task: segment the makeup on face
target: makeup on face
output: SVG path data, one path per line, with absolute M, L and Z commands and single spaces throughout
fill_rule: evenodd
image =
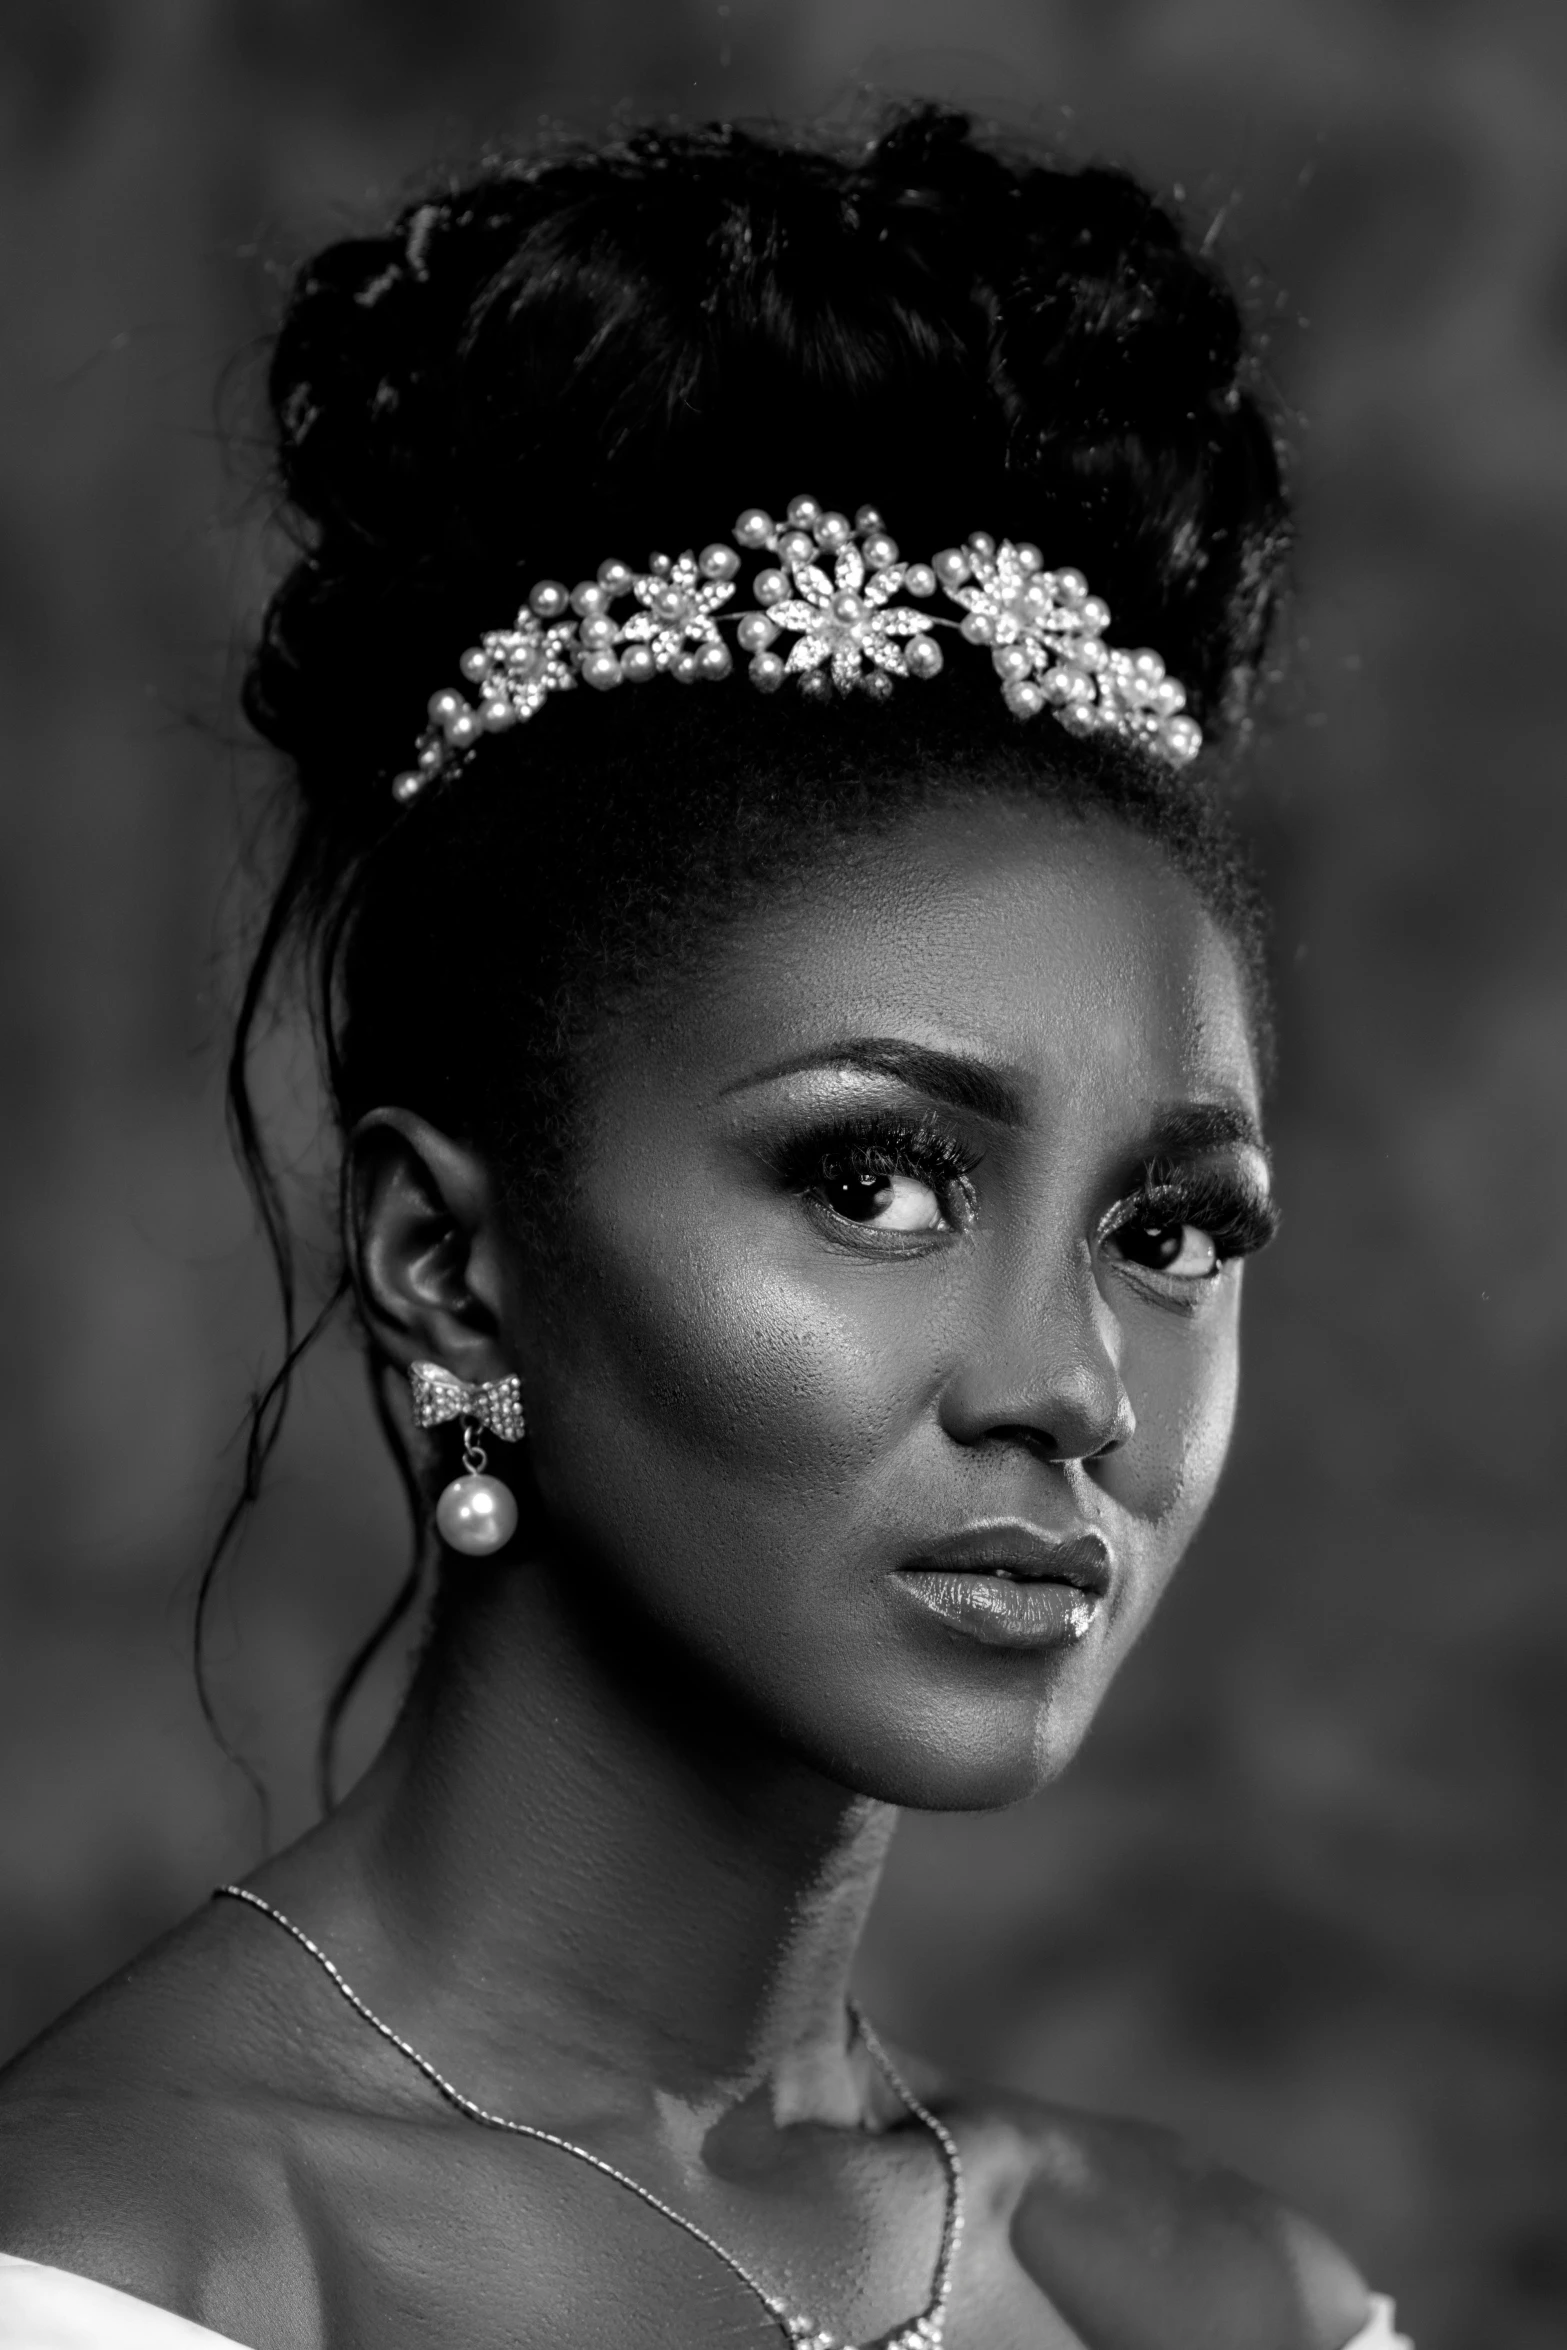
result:
M 1025 1650 L 1081 1641 L 1089 1634 L 1112 1579 L 1114 1560 L 1109 1538 L 1093 1526 L 1058 1535 L 1024 1521 L 979 1522 L 931 1543 L 895 1572 L 895 1581 L 911 1600 L 959 1633 L 988 1646 Z
M 592 1587 L 647 1609 L 787 1741 L 862 1791 L 922 1806 L 1011 1800 L 1060 1766 L 1149 1616 L 1213 1490 L 1233 1419 L 1239 1268 L 1276 1222 L 1235 961 L 1185 883 L 1139 844 L 985 808 L 880 845 L 874 871 L 836 873 L 736 930 L 719 966 L 629 1048 L 605 1086 L 580 1195 L 591 1283 L 576 1290 L 547 1382 L 566 1448 L 551 1493 L 593 1561 Z
M 1025 1088 L 1014 1075 L 975 1056 L 891 1036 L 845 1040 L 733 1082 L 723 1090 L 730 1098 L 777 1090 L 797 1095 L 769 1149 L 779 1178 L 867 1246 L 918 1245 L 971 1230 L 982 1212 L 978 1174 L 986 1153 L 975 1129 L 1017 1133 L 1029 1124 Z M 1252 1111 L 1240 1102 L 1193 1101 L 1157 1113 L 1141 1146 L 1123 1170 L 1125 1187 L 1101 1217 L 1095 1239 L 1127 1265 L 1160 1277 L 1171 1300 L 1219 1277 L 1225 1265 L 1265 1247 L 1277 1228 L 1267 1151 Z
M 1029 1127 L 1029 1088 L 1023 1078 L 980 1057 L 898 1037 L 851 1038 L 736 1080 L 724 1091 L 731 1098 L 783 1096 L 783 1132 L 764 1128 L 755 1145 L 832 1244 L 886 1258 L 962 1244 L 983 1219 L 987 1129 L 1016 1135 Z M 1127 1184 L 1103 1211 L 1092 1234 L 1095 1247 L 1154 1299 L 1179 1312 L 1195 1313 L 1229 1266 L 1267 1244 L 1277 1227 L 1266 1150 L 1252 1111 L 1239 1102 L 1206 1101 L 1172 1106 L 1155 1117 L 1143 1146 L 1127 1164 Z M 994 1520 L 921 1544 L 920 1555 L 894 1570 L 899 1590 L 957 1637 L 1020 1654 L 1069 1646 L 1091 1634 L 1112 1579 L 1113 1553 L 1102 1530 L 1077 1523 L 1053 1531 L 1022 1521 Z

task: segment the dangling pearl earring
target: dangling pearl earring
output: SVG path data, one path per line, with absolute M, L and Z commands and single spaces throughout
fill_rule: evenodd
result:
M 514 1374 L 494 1382 L 468 1384 L 434 1363 L 413 1364 L 408 1375 L 416 1423 L 423 1429 L 462 1419 L 464 1474 L 447 1485 L 438 1499 L 435 1516 L 439 1533 L 449 1547 L 468 1556 L 486 1556 L 501 1548 L 513 1535 L 519 1518 L 515 1497 L 503 1482 L 487 1474 L 487 1456 L 479 1437 L 486 1428 L 506 1442 L 519 1442 L 526 1432 L 520 1382 Z

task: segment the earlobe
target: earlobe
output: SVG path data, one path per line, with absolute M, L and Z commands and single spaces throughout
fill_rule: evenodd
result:
M 504 1377 L 515 1367 L 504 1358 L 502 1331 L 503 1282 L 498 1210 L 488 1169 L 473 1147 L 453 1141 L 414 1113 L 390 1107 L 372 1112 L 357 1124 L 349 1144 L 349 1253 L 351 1274 L 366 1327 L 387 1358 L 405 1370 L 419 1360 L 436 1362 L 465 1381 L 479 1383 Z

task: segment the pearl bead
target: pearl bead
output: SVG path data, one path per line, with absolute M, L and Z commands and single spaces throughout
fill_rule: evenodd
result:
M 862 534 L 880 532 L 884 529 L 883 519 L 879 510 L 871 505 L 863 505 L 855 512 L 854 523 L 856 531 Z
M 829 609 L 837 620 L 851 624 L 861 619 L 865 609 L 861 598 L 851 590 L 844 590 L 834 595 Z
M 1147 649 L 1141 649 L 1132 654 L 1133 671 L 1139 682 L 1149 685 L 1157 685 L 1164 677 L 1164 662 L 1158 653 Z
M 786 562 L 794 566 L 812 563 L 817 552 L 815 541 L 806 531 L 792 530 L 782 534 L 779 543 L 779 552 Z
M 773 535 L 772 517 L 763 509 L 753 506 L 741 513 L 734 527 L 734 537 L 749 549 L 764 546 Z
M 687 651 L 679 655 L 673 663 L 671 672 L 680 683 L 687 684 L 695 682 L 701 674 L 695 653 Z
M 605 613 L 596 613 L 583 620 L 578 631 L 579 641 L 586 650 L 593 650 L 612 645 L 618 636 L 617 623 Z
M 1111 616 L 1109 607 L 1101 598 L 1087 595 L 1077 609 L 1077 616 L 1082 629 L 1097 634 L 1101 633 L 1109 624 Z
M 1082 573 L 1069 567 L 1058 571 L 1053 576 L 1053 590 L 1061 601 L 1074 606 L 1082 603 L 1087 595 L 1087 583 Z
M 1160 735 L 1168 753 L 1177 763 L 1184 764 L 1195 758 L 1201 748 L 1202 738 L 1200 728 L 1189 716 L 1177 715 L 1165 720 L 1160 729 Z
M 1072 733 L 1085 736 L 1099 730 L 1102 721 L 1095 709 L 1080 702 L 1073 701 L 1066 704 L 1057 713 L 1060 723 Z M 1111 721 L 1109 730 L 1118 732 L 1125 731 L 1123 727 Z
M 847 544 L 853 534 L 851 525 L 846 515 L 834 510 L 823 514 L 814 527 L 814 535 L 819 545 L 830 550 L 836 550 Z
M 596 580 L 579 582 L 572 591 L 569 600 L 571 605 L 580 615 L 587 616 L 603 613 L 608 600 L 605 590 Z
M 825 668 L 803 672 L 799 680 L 801 691 L 809 698 L 816 701 L 823 701 L 830 697 L 831 682 Z
M 754 653 L 764 651 L 775 641 L 779 630 L 764 614 L 754 613 L 741 618 L 736 632 L 738 641 L 743 650 Z
M 517 713 L 509 702 L 499 699 L 484 702 L 480 712 L 481 725 L 486 732 L 498 732 L 508 730 L 516 721 Z
M 714 640 L 704 644 L 696 656 L 698 670 L 702 678 L 711 681 L 717 681 L 729 676 L 732 668 L 732 657 L 724 642 Z
M 685 615 L 686 599 L 684 592 L 677 587 L 665 586 L 652 592 L 649 602 L 649 608 L 655 617 L 672 622 L 679 621 Z
M 651 647 L 644 643 L 632 643 L 621 656 L 621 667 L 623 678 L 634 683 L 645 682 L 657 674 L 657 661 Z
M 821 517 L 823 511 L 818 501 L 811 497 L 802 495 L 791 500 L 786 511 L 788 521 L 796 530 L 807 531 L 812 529 Z
M 970 643 L 983 645 L 994 643 L 996 623 L 990 614 L 981 611 L 969 613 L 959 625 L 959 633 Z
M 1040 687 L 1031 681 L 1017 680 L 1008 682 L 1003 689 L 1003 696 L 1008 707 L 1018 716 L 1027 718 L 1038 714 L 1045 706 L 1045 696 Z
M 996 648 L 992 655 L 993 664 L 998 674 L 1005 680 L 1020 680 L 1030 676 L 1032 665 L 1031 656 L 1025 647 L 1014 643 Z
M 755 654 L 749 665 L 749 675 L 754 685 L 764 691 L 774 691 L 782 684 L 785 674 L 785 664 L 782 658 L 771 652 L 764 650 Z
M 629 566 L 616 559 L 608 559 L 598 566 L 597 581 L 610 599 L 630 593 L 634 576 Z
M 969 576 L 971 566 L 967 556 L 961 549 L 949 548 L 937 553 L 933 560 L 933 568 L 938 579 L 944 587 L 952 588 L 962 584 Z
M 904 585 L 908 592 L 917 597 L 928 597 L 934 593 L 938 584 L 937 576 L 931 565 L 917 563 L 909 566 L 905 574 Z
M 422 774 L 427 777 L 437 771 L 444 762 L 444 744 L 437 739 L 421 743 L 417 756 L 417 765 Z
M 615 653 L 607 648 L 600 648 L 588 652 L 580 664 L 580 673 L 585 683 L 599 690 L 607 690 L 621 683 L 621 664 Z
M 444 728 L 467 707 L 462 696 L 453 689 L 441 689 L 431 696 L 427 706 L 429 715 L 434 722 Z
M 710 579 L 725 581 L 733 579 L 740 567 L 740 558 L 733 548 L 714 542 L 703 549 L 698 560 L 698 568 L 704 576 Z
M 755 582 L 755 592 L 760 603 L 765 605 L 785 600 L 791 594 L 791 583 L 783 571 L 776 569 L 766 569 L 759 573 Z
M 996 550 L 996 542 L 989 534 L 982 532 L 970 533 L 966 546 L 971 555 L 984 559 L 992 558 Z
M 478 715 L 465 707 L 458 715 L 447 721 L 444 731 L 448 742 L 455 748 L 461 749 L 470 747 L 477 739 L 482 730 Z
M 867 567 L 874 571 L 886 569 L 897 561 L 899 551 L 896 541 L 884 532 L 874 532 L 864 540 L 862 551 Z
M 414 771 L 403 771 L 394 778 L 392 789 L 394 799 L 401 803 L 407 803 L 417 796 L 425 782 L 425 777 Z
M 880 669 L 870 669 L 862 674 L 859 680 L 860 688 L 874 700 L 886 700 L 893 690 L 892 678 Z
M 459 665 L 462 674 L 471 681 L 480 682 L 489 675 L 491 664 L 490 655 L 481 647 L 472 647 L 463 652 Z
M 568 607 L 570 600 L 568 592 L 563 583 L 553 580 L 545 580 L 536 584 L 530 592 L 528 599 L 529 606 L 535 615 L 546 620 L 558 619 Z
M 1037 573 L 1042 569 L 1043 561 L 1042 553 L 1038 546 L 1030 542 L 1022 542 L 1015 545 L 1013 551 L 1019 569 L 1026 573 Z
M 929 679 L 939 673 L 944 665 L 944 656 L 941 647 L 932 636 L 922 634 L 911 638 L 905 649 L 905 660 L 908 672 L 916 678 Z
M 504 1546 L 516 1529 L 518 1515 L 516 1502 L 509 1488 L 490 1476 L 474 1474 L 457 1478 L 442 1491 L 436 1506 L 436 1524 L 442 1540 L 452 1549 L 469 1556 L 487 1556 Z

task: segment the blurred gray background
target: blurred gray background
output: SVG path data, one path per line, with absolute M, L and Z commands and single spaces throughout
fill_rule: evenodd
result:
M 430 165 L 553 118 L 591 128 L 617 103 L 687 115 L 842 112 L 861 85 L 951 95 L 1014 126 L 1143 167 L 1249 277 L 1295 456 L 1306 530 L 1286 678 L 1257 761 L 1258 824 L 1278 897 L 1284 1064 L 1275 1116 L 1288 1228 L 1252 1284 L 1248 1394 L 1228 1491 L 1073 1777 L 1015 1815 L 909 1822 L 866 1962 L 866 1988 L 891 2027 L 1044 2092 L 1168 2119 L 1319 2213 L 1398 2296 L 1423 2350 L 1558 2350 L 1567 2337 L 1567 1568 L 1564 831 L 1567 827 L 1567 13 L 1553 0 L 396 0 L 8 0 L 0 18 L 5 376 L 0 388 L 0 1027 L 3 1547 L 0 1557 L 0 2052 L 255 1855 L 256 1811 L 201 1726 L 189 1667 L 192 1584 L 232 1469 L 236 1418 L 274 1337 L 265 1267 L 222 1136 L 216 1083 L 245 818 L 260 776 L 231 703 L 240 651 L 275 558 L 252 440 L 263 336 L 290 261 L 397 200 Z M 322 1695 L 398 1572 L 402 1530 L 349 1352 L 335 1346 L 311 1370 L 271 1488 L 216 1612 L 214 1665 L 227 1721 L 274 1783 L 279 1835 L 310 1817 L 309 1752 Z M 313 1217 L 309 1071 L 283 1033 L 267 1077 Z M 361 1756 L 386 1718 L 387 1676 L 355 1724 Z

